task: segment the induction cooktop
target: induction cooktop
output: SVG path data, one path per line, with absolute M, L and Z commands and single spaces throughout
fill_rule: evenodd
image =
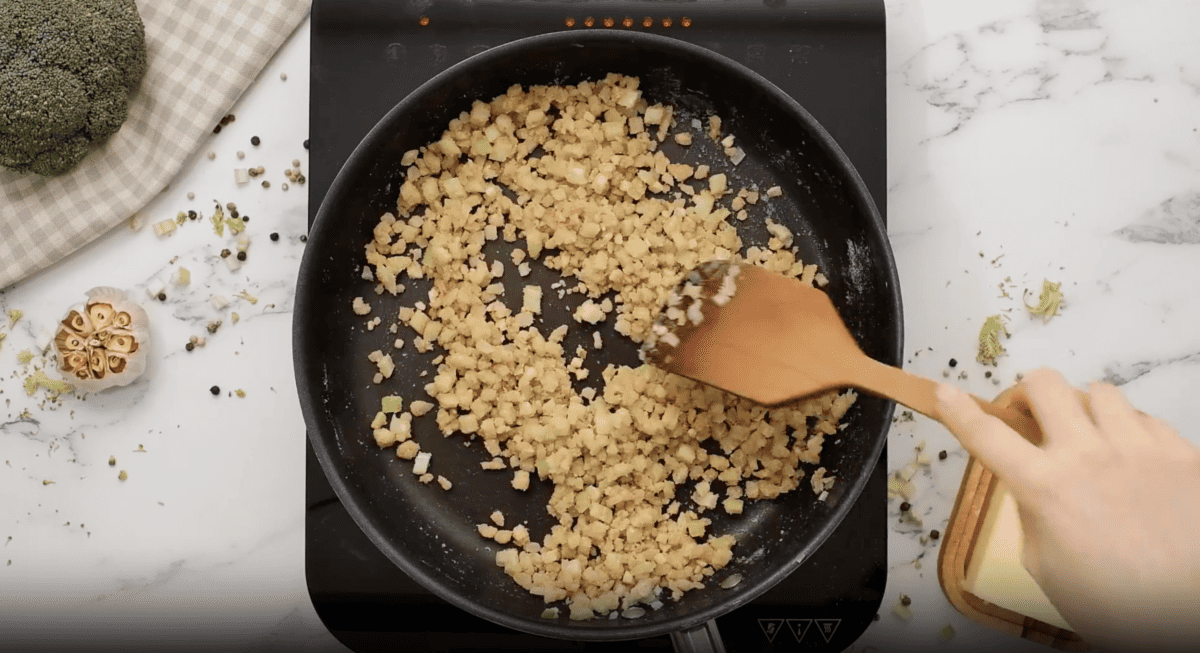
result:
M 883 0 L 729 0 L 588 2 L 562 1 L 313 0 L 311 54 L 309 224 L 338 171 L 367 131 L 408 93 L 443 70 L 490 47 L 528 36 L 562 30 L 625 29 L 649 31 L 709 48 L 750 67 L 796 99 L 826 128 L 854 164 L 886 221 L 885 21 Z M 673 645 L 667 636 L 629 642 L 576 642 L 544 638 L 510 630 L 464 612 L 425 590 L 379 552 L 352 520 L 327 481 L 306 438 L 306 577 L 311 600 L 320 618 L 332 634 L 354 651 L 396 650 L 437 651 L 582 651 L 669 650 Z M 823 546 L 783 581 L 753 601 L 716 620 L 726 651 L 841 651 L 852 645 L 876 616 L 887 582 L 886 447 L 856 504 Z

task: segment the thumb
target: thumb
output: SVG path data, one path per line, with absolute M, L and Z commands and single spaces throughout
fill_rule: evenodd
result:
M 997 418 L 984 412 L 973 397 L 950 385 L 939 383 L 936 392 L 936 417 L 960 442 L 968 451 L 1016 492 L 1020 492 L 1030 478 L 1030 473 L 1044 457 L 1042 450 L 1032 444 Z

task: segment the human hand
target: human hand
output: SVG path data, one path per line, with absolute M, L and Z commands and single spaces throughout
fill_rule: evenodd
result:
M 1135 411 L 1116 387 L 1101 382 L 1091 386 L 1086 406 L 1058 372 L 1038 369 L 996 400 L 1031 412 L 1044 433 L 1040 446 L 1032 444 L 995 417 L 985 414 L 966 393 L 939 383 L 937 412 L 940 420 L 974 456 L 1006 484 L 1016 501 L 1024 535 L 1023 565 L 1077 634 L 1094 647 L 1115 651 L 1200 651 L 1200 450 L 1163 422 Z

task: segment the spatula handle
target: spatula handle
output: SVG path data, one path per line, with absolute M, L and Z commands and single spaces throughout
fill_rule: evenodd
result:
M 894 400 L 932 419 L 940 421 L 937 413 L 936 382 L 873 360 L 872 364 L 855 386 L 866 392 Z M 1035 445 L 1041 443 L 1042 435 L 1039 425 L 1030 413 L 1011 407 L 998 405 L 976 396 L 970 395 L 985 412 L 1000 419 Z

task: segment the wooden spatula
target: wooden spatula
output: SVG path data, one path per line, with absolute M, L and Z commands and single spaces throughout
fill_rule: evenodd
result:
M 794 279 L 746 264 L 739 265 L 726 261 L 711 261 L 696 268 L 681 281 L 657 319 L 641 351 L 645 362 L 769 406 L 830 390 L 851 387 L 895 401 L 936 420 L 935 382 L 874 360 L 862 352 L 825 292 Z M 975 396 L 979 405 L 1036 444 L 1041 442 L 1041 431 L 1030 413 L 1012 408 L 1003 408 Z

